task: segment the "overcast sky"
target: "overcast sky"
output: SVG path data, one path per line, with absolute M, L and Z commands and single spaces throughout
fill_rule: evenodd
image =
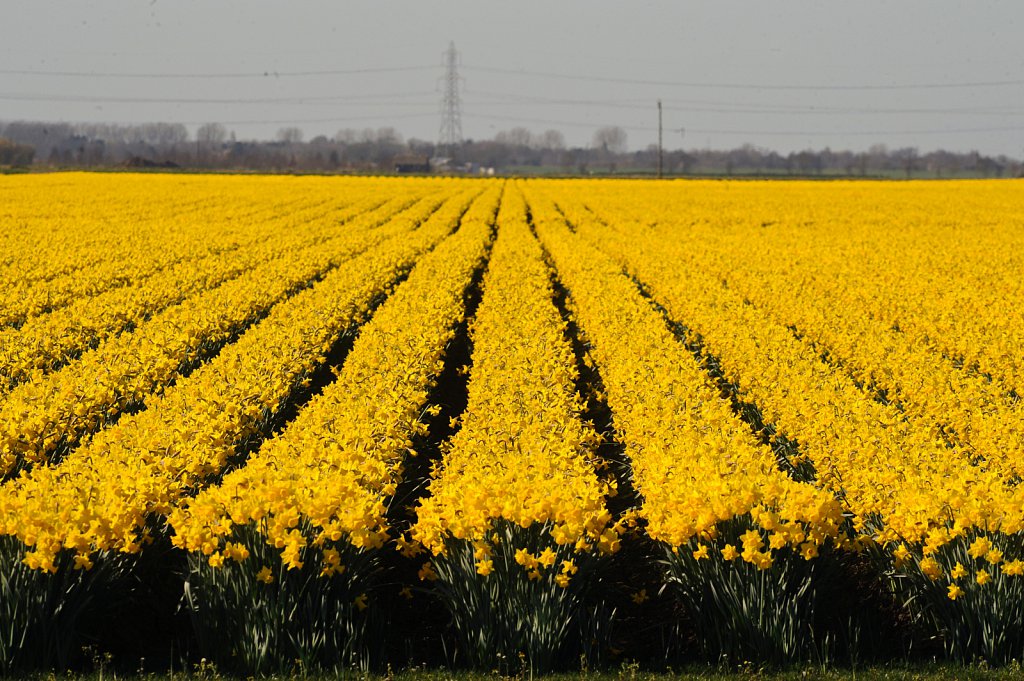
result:
M 4 0 L 0 22 L 0 120 L 143 122 L 223 123 L 240 138 L 272 138 L 280 126 L 300 126 L 308 138 L 349 128 L 394 126 L 407 137 L 437 140 L 440 124 L 442 54 L 452 40 L 461 54 L 463 132 L 465 137 L 483 139 L 515 126 L 561 130 L 571 145 L 588 145 L 597 126 L 622 125 L 634 150 L 657 141 L 656 99 L 663 99 L 666 148 L 727 148 L 746 143 L 786 151 L 808 148 L 865 149 L 873 143 L 1024 156 L 1024 0 L 720 0 L 668 2 L 555 0 L 517 2 L 393 0 L 371 2 L 231 0 Z

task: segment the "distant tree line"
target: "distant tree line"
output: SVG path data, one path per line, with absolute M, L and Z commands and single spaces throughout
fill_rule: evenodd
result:
M 915 147 L 889 148 L 882 144 L 874 145 L 864 152 L 834 151 L 829 148 L 783 154 L 747 144 L 728 151 L 706 150 L 673 151 L 665 153 L 665 171 L 678 174 L 762 175 L 835 176 L 936 177 L 1021 177 L 1024 171 L 1021 161 L 1002 155 L 990 158 L 975 151 L 961 153 L 939 150 L 922 153 Z M 644 152 L 637 152 L 638 164 L 656 163 L 657 150 L 649 148 Z
M 19 122 L 0 123 L 0 166 L 89 167 L 145 167 L 302 172 L 393 172 L 396 167 L 418 168 L 428 161 L 436 172 L 485 172 L 533 174 L 652 174 L 658 166 L 657 146 L 629 151 L 625 129 L 615 126 L 599 128 L 587 147 L 569 147 L 562 132 L 551 129 L 537 134 L 521 126 L 500 132 L 488 140 L 467 140 L 454 149 L 439 148 L 432 142 L 403 136 L 391 127 L 340 130 L 330 138 L 322 134 L 306 141 L 301 128 L 282 127 L 273 140 L 242 141 L 218 122 L 199 126 L 193 137 L 183 124 L 155 123 L 134 125 Z M 672 149 L 663 152 L 663 168 L 666 175 L 760 176 L 1017 177 L 1024 174 L 1022 163 L 1005 155 L 987 156 L 974 152 L 962 153 L 940 150 L 923 153 L 912 147 L 891 149 L 878 144 L 865 151 L 804 150 L 785 154 L 747 144 L 731 150 Z
M 4 138 L 0 137 L 0 166 L 23 167 L 29 166 L 33 161 L 35 151 L 33 147 L 27 144 L 20 144 Z

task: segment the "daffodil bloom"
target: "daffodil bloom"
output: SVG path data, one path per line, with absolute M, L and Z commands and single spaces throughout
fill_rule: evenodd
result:
M 939 579 L 942 573 L 942 569 L 938 562 L 934 558 L 926 557 L 920 561 L 919 565 L 920 571 L 933 581 Z
M 524 197 L 517 187 L 508 185 L 497 216 L 497 235 L 482 284 L 483 295 L 472 325 L 473 356 L 469 372 L 468 405 L 430 481 L 429 494 L 418 504 L 412 536 L 436 556 L 442 555 L 448 542 L 466 542 L 479 554 L 481 545 L 503 523 L 525 530 L 544 527 L 544 543 L 529 550 L 521 546 L 506 547 L 529 580 L 552 579 L 567 585 L 568 571 L 553 574 L 550 570 L 567 552 L 609 554 L 619 550 L 622 526 L 614 523 L 604 501 L 614 490 L 614 482 L 600 473 L 594 448 L 599 438 L 581 417 L 583 404 L 577 392 L 576 358 L 565 332 L 565 323 L 556 305 L 551 271 L 540 244 L 531 232 Z
M 863 188 L 791 185 L 782 193 L 767 185 L 750 185 L 738 190 L 700 183 L 668 189 L 631 182 L 611 187 L 580 181 L 555 188 L 531 182 L 529 195 L 537 228 L 567 283 L 575 259 L 634 277 L 671 320 L 687 325 L 682 335 L 711 357 L 742 398 L 757 404 L 766 421 L 801 448 L 791 465 L 812 464 L 820 491 L 837 493 L 854 529 L 908 544 L 927 558 L 975 530 L 1013 535 L 1024 528 L 1020 487 L 1005 483 L 1022 477 L 1024 404 L 1005 398 L 1009 388 L 1024 384 L 1024 365 L 1012 359 L 1023 340 L 1024 316 L 992 314 L 1007 307 L 1000 287 L 977 287 L 973 281 L 1012 280 L 1014 267 L 999 244 L 1012 242 L 1007 199 L 993 210 L 984 197 L 1005 197 L 1009 187 L 949 184 L 942 188 L 982 214 L 995 216 L 982 231 L 962 224 L 972 239 L 938 228 L 933 208 L 941 190 L 923 187 L 899 196 L 877 185 L 870 188 L 902 212 L 875 216 L 873 220 L 845 216 L 836 208 Z M 740 204 L 778 211 L 771 229 L 751 229 Z M 986 538 L 977 538 L 970 557 L 984 559 L 991 549 Z M 614 323 L 609 319 L 584 329 L 599 353 L 601 343 L 594 330 Z M 695 511 L 697 536 L 717 515 Z M 957 252 L 956 274 L 934 266 Z M 767 515 L 762 530 L 773 531 L 777 519 Z M 822 209 L 830 214 L 827 230 L 818 218 Z M 633 459 L 637 472 L 645 465 L 642 454 Z M 895 556 L 897 567 L 905 567 L 908 556 Z M 886 400 L 875 400 L 872 390 L 886 393 Z M 622 301 L 624 291 L 603 298 Z M 752 467 L 732 461 L 732 470 Z M 646 507 L 654 497 L 643 490 Z M 717 489 L 713 498 L 729 498 Z

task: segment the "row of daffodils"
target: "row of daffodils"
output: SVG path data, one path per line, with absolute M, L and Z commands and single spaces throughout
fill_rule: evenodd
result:
M 1024 656 L 1024 344 L 1017 183 L 771 183 L 66 175 L 4 179 L 0 271 L 11 284 L 0 291 L 0 569 L 0 672 L 39 668 L 30 651 L 65 650 L 102 599 L 139 598 L 134 584 L 179 580 L 198 654 L 240 673 L 281 673 L 295 665 L 335 668 L 379 662 L 434 636 L 409 613 L 432 611 L 453 661 L 484 669 L 545 671 L 603 659 L 631 645 L 651 650 L 634 625 L 653 617 L 666 654 L 683 649 L 715 661 L 777 663 L 884 656 L 901 634 L 936 640 L 950 658 L 1001 664 Z M 66 617 L 54 628 L 39 605 L 56 593 Z M 849 596 L 868 588 L 874 610 Z

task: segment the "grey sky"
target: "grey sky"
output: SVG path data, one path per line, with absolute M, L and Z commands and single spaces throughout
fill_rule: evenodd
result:
M 452 40 L 462 54 L 464 136 L 484 139 L 519 124 L 539 133 L 551 127 L 563 131 L 570 144 L 588 144 L 597 126 L 617 124 L 628 129 L 630 149 L 656 142 L 656 99 L 663 98 L 666 147 L 731 147 L 747 142 L 784 151 L 813 147 L 865 149 L 873 143 L 1024 156 L 1024 1 L 726 0 L 699 2 L 666 2 L 557 0 L 512 2 L 392 0 L 379 2 L 227 0 L 83 1 L 5 0 L 0 25 L 0 120 L 172 122 L 222 121 L 241 138 L 268 138 L 285 125 L 301 126 L 307 138 L 345 128 L 394 126 L 407 137 L 435 140 L 439 131 L 441 54 Z M 208 78 L 114 78 L 97 74 L 213 74 Z M 325 75 L 283 75 L 309 71 L 398 69 L 413 69 Z M 95 74 L 84 78 L 41 74 L 68 71 Z

